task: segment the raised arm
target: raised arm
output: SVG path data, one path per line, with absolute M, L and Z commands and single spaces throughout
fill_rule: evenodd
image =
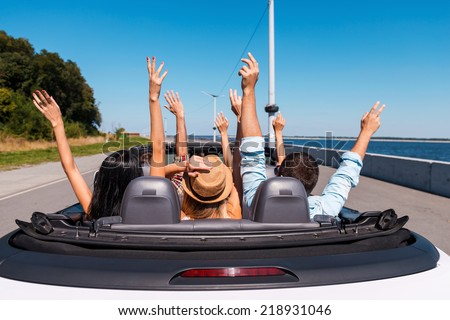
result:
M 358 137 L 351 151 L 357 153 L 361 158 L 362 161 L 366 153 L 367 148 L 371 138 L 376 131 L 377 131 L 380 126 L 380 115 L 385 107 L 384 103 L 379 109 L 378 107 L 380 103 L 378 100 L 373 106 L 370 111 L 364 114 L 361 120 L 361 129 Z
M 232 160 L 231 149 L 229 144 L 228 133 L 227 131 L 229 123 L 227 118 L 226 118 L 222 112 L 220 113 L 219 113 L 215 120 L 215 124 L 219 131 L 221 135 L 221 140 L 222 150 L 224 161 L 224 163 L 227 167 L 232 168 Z
M 230 104 L 231 102 L 231 108 L 234 114 L 236 115 L 238 124 L 240 124 L 241 120 L 242 101 L 242 97 L 237 95 L 237 90 L 234 90 L 230 89 L 229 94 Z
M 254 57 L 249 53 L 249 59 L 241 59 L 246 64 L 240 69 L 239 73 L 242 77 L 241 81 L 241 85 L 243 93 L 241 111 L 241 121 L 242 139 L 240 148 L 241 154 L 241 171 L 244 199 L 248 208 L 251 207 L 255 193 L 260 184 L 267 179 L 265 168 L 265 154 L 264 149 L 265 143 L 257 116 L 256 107 L 255 88 L 259 73 L 259 69 L 258 64 Z
M 198 173 L 207 172 L 211 171 L 211 167 L 207 166 L 203 161 L 198 161 L 194 160 L 190 161 L 185 159 L 184 161 L 172 163 L 165 166 L 165 172 L 166 178 L 171 178 L 175 174 L 183 172 L 187 172 L 189 176 L 194 177 L 198 175 Z M 196 156 L 193 156 L 195 160 L 201 157 Z
M 311 216 L 318 214 L 324 214 L 334 216 L 338 215 L 348 198 L 349 193 L 352 188 L 356 187 L 359 181 L 359 176 L 363 165 L 362 161 L 365 155 L 371 136 L 376 132 L 380 125 L 380 115 L 384 108 L 384 105 L 377 110 L 379 103 L 377 101 L 370 111 L 365 113 L 361 121 L 361 130 L 357 140 L 351 152 L 346 152 L 342 155 L 340 165 L 336 172 L 331 176 L 321 195 L 322 196 L 314 196 L 309 198 L 310 205 L 314 202 L 314 209 L 310 211 Z
M 157 70 L 156 67 L 156 60 L 153 56 L 151 60 L 147 56 L 147 64 L 149 76 L 149 96 L 150 116 L 151 136 L 152 146 L 153 146 L 151 163 L 150 174 L 153 176 L 158 176 L 165 177 L 165 152 L 164 129 L 161 109 L 159 100 L 162 82 L 167 74 L 166 70 L 161 76 L 161 71 L 165 63 L 161 63 Z
M 241 159 L 240 148 L 242 136 L 241 121 L 241 112 L 242 98 L 237 95 L 237 91 L 230 89 L 229 93 L 229 97 L 231 105 L 231 108 L 237 119 L 237 128 L 235 142 L 233 150 L 232 169 L 233 167 L 233 180 L 241 202 L 243 198 L 243 192 L 241 172 L 240 167 Z M 242 202 L 241 205 L 242 208 Z
M 82 207 L 85 213 L 89 214 L 89 207 L 92 197 L 92 193 L 89 187 L 79 171 L 77 167 L 72 154 L 66 137 L 63 120 L 59 106 L 53 98 L 45 90 L 39 91 L 37 90 L 33 95 L 33 102 L 36 107 L 50 122 L 53 128 L 56 140 L 61 163 L 64 170 L 74 191 L 76 196 Z
M 188 152 L 187 145 L 187 136 L 185 120 L 184 112 L 184 108 L 180 98 L 178 92 L 174 93 L 174 91 L 169 91 L 164 94 L 165 99 L 170 106 L 165 106 L 176 118 L 176 154 L 178 158 L 182 161 L 186 160 Z
M 285 120 L 281 114 L 281 112 L 279 112 L 277 116 L 273 121 L 273 126 L 275 134 L 276 139 L 277 161 L 277 166 L 280 166 L 286 156 L 285 155 L 285 149 L 283 139 L 282 131 L 285 125 Z
M 258 63 L 251 53 L 248 53 L 249 59 L 240 59 L 246 64 L 240 69 L 239 74 L 242 78 L 241 83 L 243 94 L 242 98 L 241 119 L 242 136 L 245 138 L 248 137 L 257 137 L 255 136 L 263 137 L 257 115 L 256 108 L 255 87 L 258 80 L 259 72 Z

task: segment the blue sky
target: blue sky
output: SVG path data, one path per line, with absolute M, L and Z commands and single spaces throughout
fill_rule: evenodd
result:
M 450 1 L 442 0 L 417 1 L 275 0 L 276 84 L 276 102 L 287 121 L 285 135 L 325 135 L 327 131 L 339 136 L 357 136 L 361 115 L 378 100 L 387 105 L 382 117 L 382 126 L 376 136 L 450 138 Z M 145 133 L 149 132 L 148 96 L 148 81 L 145 56 L 156 56 L 159 61 L 164 61 L 169 73 L 163 85 L 163 91 L 172 89 L 179 92 L 185 105 L 188 133 L 212 134 L 213 101 L 201 91 L 226 95 L 217 100 L 218 111 L 224 111 L 230 122 L 230 135 L 235 133 L 235 121 L 229 107 L 228 88 L 241 88 L 236 66 L 267 5 L 266 0 L 128 1 L 101 0 L 55 1 L 2 1 L 0 12 L 0 28 L 12 36 L 27 38 L 38 52 L 42 49 L 59 53 L 63 59 L 75 61 L 94 92 L 103 117 L 102 130 L 107 131 L 120 125 L 131 131 Z M 263 132 L 267 132 L 267 117 L 263 109 L 268 101 L 268 73 L 267 12 L 247 49 L 260 61 L 260 76 L 257 89 L 257 105 Z M 168 135 L 175 131 L 174 117 L 164 109 Z

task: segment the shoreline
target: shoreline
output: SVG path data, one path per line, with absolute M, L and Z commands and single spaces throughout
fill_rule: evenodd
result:
M 440 138 L 390 138 L 382 137 L 378 138 L 374 136 L 370 141 L 391 142 L 410 142 L 433 143 L 450 143 L 450 139 Z M 320 136 L 283 136 L 284 139 L 312 140 L 328 140 L 326 139 L 335 140 L 342 140 L 355 141 L 358 137 L 346 137 L 334 136 L 330 137 Z M 212 136 L 204 135 L 199 135 L 195 137 L 195 141 L 212 141 Z M 233 135 L 229 135 L 230 140 L 236 137 Z M 220 142 L 220 136 L 216 139 Z M 269 137 L 265 136 L 263 137 L 267 139 Z M 173 136 L 167 136 L 167 138 L 172 137 Z
M 409 138 L 411 139 L 405 138 L 372 138 L 371 141 L 390 142 L 411 142 L 432 143 L 450 143 L 450 138 L 449 140 L 441 139 L 419 139 Z M 326 140 L 330 138 L 326 137 L 307 137 L 287 136 L 283 136 L 284 139 L 288 139 L 309 140 L 307 139 L 316 140 Z M 337 137 L 333 136 L 332 139 L 335 140 L 343 140 L 354 141 L 358 138 L 352 137 Z

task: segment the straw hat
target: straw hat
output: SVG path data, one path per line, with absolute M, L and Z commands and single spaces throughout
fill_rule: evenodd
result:
M 210 171 L 205 173 L 201 173 L 195 178 L 191 177 L 186 173 L 184 173 L 182 184 L 182 187 L 189 196 L 201 203 L 214 203 L 219 202 L 225 199 L 230 195 L 233 185 L 232 173 L 230 169 L 224 165 L 224 164 L 217 155 L 209 155 L 201 158 L 205 165 L 211 167 Z M 192 163 L 197 166 L 198 166 L 198 163 Z M 192 157 L 190 161 L 192 162 Z

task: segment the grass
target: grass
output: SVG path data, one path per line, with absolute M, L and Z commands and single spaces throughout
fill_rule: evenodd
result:
M 0 171 L 16 169 L 17 168 L 28 165 L 33 165 L 45 162 L 59 161 L 59 156 L 56 146 L 41 148 L 33 148 L 29 150 L 10 151 L 0 152 Z M 117 141 L 90 143 L 93 140 L 89 139 L 85 140 L 87 144 L 75 145 L 78 143 L 70 142 L 72 152 L 75 157 L 99 154 L 103 153 L 105 154 L 120 149 L 138 145 L 147 144 L 149 139 L 141 137 L 130 137 L 132 138 Z M 38 145 L 41 146 L 42 142 Z
M 0 152 L 7 152 L 26 151 L 38 149 L 47 149 L 52 147 L 56 147 L 56 141 L 37 140 L 39 141 L 30 141 L 20 137 L 5 136 L 0 133 Z M 103 143 L 105 140 L 105 138 L 101 136 L 89 136 L 91 137 L 69 138 L 68 140 L 70 145 L 72 146 L 89 145 L 87 144 Z

